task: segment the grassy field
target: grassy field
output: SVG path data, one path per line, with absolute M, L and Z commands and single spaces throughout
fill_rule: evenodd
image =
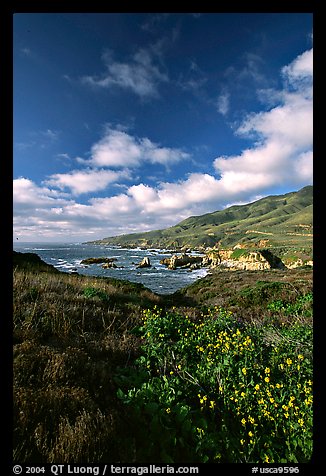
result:
M 70 275 L 20 264 L 14 269 L 14 461 L 18 463 L 129 463 L 272 462 L 309 462 L 312 451 L 312 275 L 311 269 L 256 271 L 217 271 L 172 296 L 158 296 L 140 285 L 117 280 Z

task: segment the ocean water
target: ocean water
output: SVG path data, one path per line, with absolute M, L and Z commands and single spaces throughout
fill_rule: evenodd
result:
M 27 243 L 16 241 L 13 245 L 14 250 L 21 252 L 37 253 L 43 261 L 56 267 L 58 270 L 70 273 L 74 271 L 82 275 L 111 277 L 128 280 L 132 282 L 141 283 L 153 291 L 160 294 L 170 294 L 192 283 L 207 274 L 208 270 L 203 268 L 198 270 L 190 271 L 186 269 L 169 270 L 164 266 L 159 263 L 162 258 L 170 257 L 171 254 L 164 253 L 164 250 L 151 250 L 129 249 L 111 246 L 97 245 L 78 243 Z M 114 269 L 103 269 L 101 264 L 94 264 L 86 266 L 81 264 L 81 260 L 92 257 L 99 257 L 116 258 L 115 264 L 119 267 Z M 152 267 L 150 268 L 137 269 L 136 265 L 146 256 L 149 257 Z

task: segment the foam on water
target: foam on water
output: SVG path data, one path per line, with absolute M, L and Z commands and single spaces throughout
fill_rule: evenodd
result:
M 127 280 L 134 282 L 140 283 L 147 287 L 153 291 L 162 294 L 170 294 L 188 285 L 207 274 L 207 270 L 203 269 L 195 270 L 191 272 L 186 269 L 168 270 L 165 266 L 160 264 L 160 260 L 168 255 L 162 250 L 143 250 L 139 248 L 134 249 L 122 248 L 115 246 L 101 246 L 81 243 L 75 244 L 62 243 L 58 244 L 52 243 L 47 244 L 18 242 L 14 244 L 14 250 L 24 252 L 34 252 L 39 255 L 41 259 L 62 271 L 71 272 L 75 270 L 81 275 L 110 277 Z M 103 256 L 116 259 L 115 264 L 118 268 L 107 268 L 103 269 L 101 264 L 82 265 L 81 261 L 86 258 Z M 140 269 L 136 266 L 145 256 L 149 256 L 152 267 Z

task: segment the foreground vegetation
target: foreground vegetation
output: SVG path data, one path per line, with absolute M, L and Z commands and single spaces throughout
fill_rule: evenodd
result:
M 14 274 L 14 462 L 97 463 L 101 462 L 134 463 L 243 462 L 307 462 L 312 456 L 312 274 L 310 269 L 264 271 L 260 272 L 226 271 L 216 272 L 173 296 L 158 296 L 140 285 L 116 280 L 55 273 L 48 269 L 16 268 Z
M 139 438 L 149 442 L 141 453 L 141 458 L 159 460 L 172 463 L 178 460 L 200 462 L 308 462 L 312 453 L 312 400 L 311 327 L 301 320 L 306 304 L 312 300 L 312 294 L 308 293 L 293 304 L 286 304 L 276 301 L 270 304 L 270 309 L 277 312 L 281 309 L 286 314 L 291 313 L 291 324 L 279 323 L 278 318 L 255 324 L 247 324 L 234 320 L 232 313 L 215 307 L 195 320 L 175 310 L 166 313 L 159 310 L 144 312 L 143 326 L 139 329 L 144 338 L 143 353 L 137 361 L 139 371 L 126 372 L 117 380 L 132 388 L 118 393 L 121 399 L 130 406 L 131 417 L 138 423 Z

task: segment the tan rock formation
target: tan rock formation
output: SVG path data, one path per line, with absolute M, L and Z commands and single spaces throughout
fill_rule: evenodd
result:
M 174 270 L 181 267 L 190 267 L 191 265 L 198 264 L 202 264 L 203 258 L 203 256 L 190 256 L 186 254 L 184 254 L 180 256 L 178 255 L 174 255 L 170 258 L 165 258 L 160 261 L 160 264 L 166 265 L 168 268 Z
M 141 262 L 137 265 L 137 268 L 147 268 L 151 267 L 150 259 L 148 257 L 144 257 Z

